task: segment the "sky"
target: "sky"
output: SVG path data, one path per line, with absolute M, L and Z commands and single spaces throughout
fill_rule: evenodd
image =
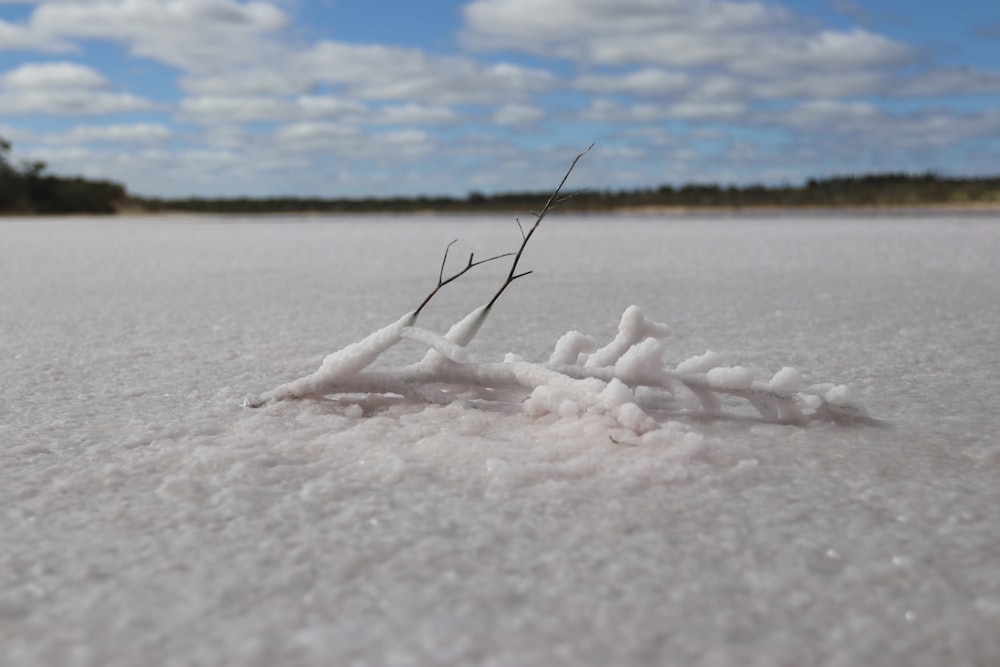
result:
M 573 177 L 577 185 L 601 191 L 708 181 L 721 184 L 798 183 L 813 177 L 895 171 L 967 176 L 1000 174 L 1000 3 L 984 0 L 941 2 L 829 0 L 738 1 L 732 0 L 291 0 L 0 0 L 0 136 L 12 142 L 14 160 L 43 160 L 53 173 L 115 180 L 144 196 L 262 196 L 377 197 L 551 190 L 575 154 L 597 143 Z

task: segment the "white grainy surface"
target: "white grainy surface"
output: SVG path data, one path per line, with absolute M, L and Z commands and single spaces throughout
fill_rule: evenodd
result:
M 673 329 L 667 351 L 677 362 L 710 348 L 765 377 L 789 364 L 809 381 L 848 382 L 881 425 L 770 426 L 751 419 L 679 419 L 642 447 L 612 443 L 601 419 L 530 418 L 519 411 L 397 405 L 379 410 L 305 400 L 245 410 L 240 399 L 313 371 L 325 355 L 414 308 L 434 281 L 442 247 L 454 237 L 480 257 L 516 246 L 519 235 L 510 219 L 223 219 L 3 220 L 0 232 L 0 666 L 542 665 L 1000 665 L 1000 451 L 996 397 L 1000 387 L 1000 226 L 991 216 L 942 215 L 904 217 L 552 218 L 540 229 L 524 260 L 537 273 L 514 284 L 469 351 L 478 359 L 499 359 L 508 351 L 544 360 L 563 331 L 575 328 L 607 340 L 624 308 L 633 302 Z M 433 302 L 422 323 L 442 331 L 494 289 L 500 270 L 483 267 Z M 420 358 L 420 346 L 408 342 L 389 362 Z

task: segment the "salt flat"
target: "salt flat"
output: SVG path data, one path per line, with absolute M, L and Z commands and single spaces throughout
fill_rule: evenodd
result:
M 601 417 L 528 416 L 515 405 L 493 409 L 392 402 L 286 401 L 252 410 L 243 399 L 315 370 L 325 355 L 412 310 L 434 284 L 444 245 L 457 237 L 455 261 L 516 249 L 520 232 L 508 218 L 138 218 L 0 221 L 0 664 L 7 665 L 733 665 L 994 665 L 1000 657 L 1000 451 L 996 397 L 1000 384 L 1000 225 L 988 215 L 936 214 L 903 216 L 559 217 L 546 220 L 523 258 L 535 273 L 513 284 L 469 350 L 474 358 L 499 360 L 508 352 L 545 360 L 559 335 L 573 328 L 607 340 L 630 303 L 672 328 L 666 352 L 677 361 L 710 349 L 765 376 L 791 364 L 812 380 L 850 383 L 876 423 L 771 424 L 743 413 L 722 418 L 687 411 L 662 419 L 656 440 L 613 442 Z M 463 277 L 430 305 L 422 325 L 442 331 L 494 291 L 504 267 L 489 265 Z M 420 358 L 421 346 L 407 343 L 382 359 L 387 366 Z

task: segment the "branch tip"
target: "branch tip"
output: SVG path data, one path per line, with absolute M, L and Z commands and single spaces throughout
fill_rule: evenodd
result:
M 453 245 L 457 243 L 458 239 L 455 239 L 448 243 L 444 252 L 439 273 L 439 285 L 443 277 L 443 275 L 448 256 L 450 249 Z
M 533 224 L 526 233 L 519 220 L 515 218 L 522 235 L 522 244 L 515 254 L 507 277 L 505 281 L 487 304 L 486 311 L 492 307 L 513 280 L 531 273 L 531 270 L 517 275 L 517 266 L 526 247 L 532 236 L 550 210 L 561 201 L 560 194 L 562 189 L 579 160 L 595 146 L 593 142 L 587 149 L 577 154 L 564 174 L 559 184 L 551 194 L 542 209 L 537 213 L 532 213 L 536 218 Z
M 576 155 L 556 188 L 549 197 L 542 209 L 536 213 L 532 213 L 536 219 L 527 232 L 517 216 L 515 219 L 522 237 L 521 245 L 516 252 L 503 253 L 483 260 L 475 261 L 474 253 L 470 253 L 468 261 L 464 268 L 449 277 L 445 278 L 445 270 L 450 249 L 459 239 L 453 240 L 446 246 L 441 263 L 437 284 L 414 311 L 412 317 L 414 322 L 423 309 L 440 290 L 466 273 L 476 266 L 502 258 L 512 256 L 514 257 L 507 276 L 504 282 L 486 305 L 484 310 L 489 311 L 510 283 L 519 278 L 529 275 L 532 271 L 517 273 L 517 268 L 522 255 L 529 241 L 547 214 L 552 208 L 572 195 L 561 197 L 560 193 L 571 173 L 579 160 L 594 147 L 593 142 L 587 149 Z

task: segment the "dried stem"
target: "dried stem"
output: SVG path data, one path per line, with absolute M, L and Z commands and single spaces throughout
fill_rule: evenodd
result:
M 438 292 L 445 286 L 454 281 L 475 267 L 497 259 L 513 255 L 515 253 L 506 253 L 498 255 L 482 260 L 474 261 L 474 253 L 470 253 L 468 261 L 465 267 L 461 270 L 447 278 L 444 277 L 444 272 L 450 248 L 457 242 L 457 238 L 447 245 L 442 260 L 437 284 L 429 294 L 423 300 L 413 313 L 413 317 L 415 320 L 422 310 Z
M 514 257 L 507 278 L 485 307 L 485 311 L 489 311 L 506 289 L 514 280 L 530 274 L 532 270 L 517 273 L 518 264 L 525 249 L 532 236 L 550 210 L 571 196 L 561 197 L 560 194 L 562 189 L 579 160 L 594 147 L 592 143 L 586 150 L 576 155 L 559 184 L 549 197 L 541 211 L 535 214 L 536 220 L 529 230 L 525 233 L 520 221 L 516 220 L 522 236 L 522 242 Z

